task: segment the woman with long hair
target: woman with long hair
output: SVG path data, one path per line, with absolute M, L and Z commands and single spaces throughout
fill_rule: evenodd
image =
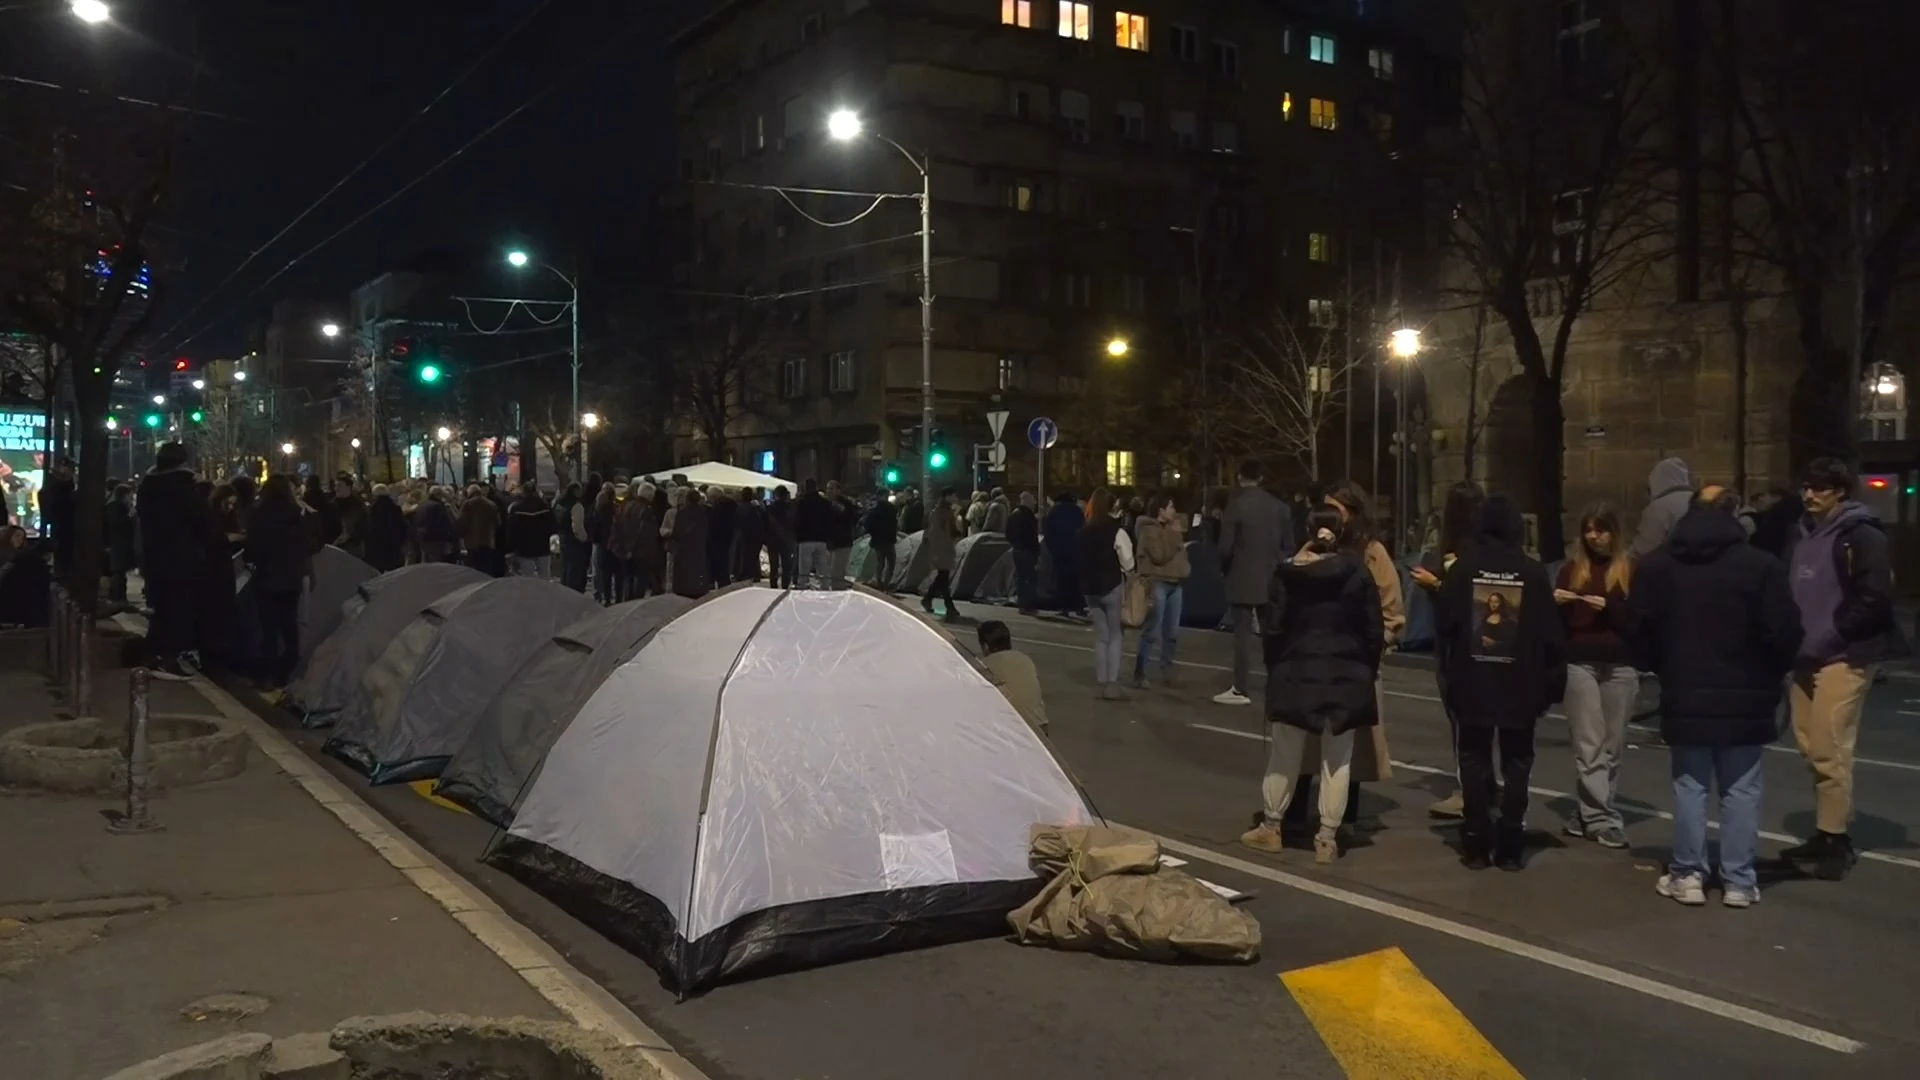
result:
M 1567 680 L 1565 707 L 1576 767 L 1578 807 L 1563 829 L 1568 836 L 1589 838 L 1606 847 L 1620 850 L 1627 846 L 1622 817 L 1615 805 L 1617 773 L 1624 747 L 1626 729 L 1638 691 L 1640 675 L 1631 664 L 1628 592 L 1633 568 L 1622 544 L 1618 515 L 1609 507 L 1598 503 L 1581 513 L 1579 534 L 1555 580 L 1553 595 L 1567 634 Z
M 1124 636 L 1121 618 L 1121 603 L 1126 575 L 1135 567 L 1133 548 L 1115 512 L 1114 500 L 1105 488 L 1097 489 L 1089 503 L 1093 516 L 1076 538 L 1075 562 L 1080 589 L 1085 597 L 1095 633 L 1095 680 L 1098 693 L 1105 700 L 1124 700 L 1126 695 L 1119 685 Z
M 1425 591 L 1430 601 L 1439 592 L 1448 571 L 1472 541 L 1477 513 L 1485 498 L 1485 492 L 1475 483 L 1462 480 L 1449 489 L 1440 518 L 1438 534 L 1435 546 L 1423 553 L 1419 562 L 1411 571 L 1412 581 Z M 1459 819 L 1463 812 L 1462 798 L 1457 787 L 1454 793 L 1430 805 L 1429 815 L 1439 818 Z M 1442 700 L 1445 701 L 1446 640 L 1435 637 L 1436 676 Z M 1449 711 L 1447 715 L 1451 745 L 1456 759 L 1458 755 L 1458 719 Z
M 1245 846 L 1275 854 L 1283 848 L 1278 824 L 1307 785 L 1297 783 L 1310 736 L 1319 742 L 1319 826 L 1314 840 L 1316 861 L 1329 864 L 1338 856 L 1337 831 L 1346 815 L 1356 732 L 1379 722 L 1375 687 L 1385 643 L 1381 606 L 1361 549 L 1353 545 L 1338 511 L 1325 505 L 1308 515 L 1308 544 L 1275 574 L 1277 617 L 1263 641 L 1268 667 L 1266 711 L 1271 739 L 1269 761 L 1262 787 L 1264 819 L 1240 839 Z

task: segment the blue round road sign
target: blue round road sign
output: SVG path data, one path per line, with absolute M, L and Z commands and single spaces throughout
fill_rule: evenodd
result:
M 1059 434 L 1057 425 L 1050 418 L 1036 417 L 1029 423 L 1028 432 L 1029 442 L 1035 449 L 1042 450 L 1051 448 L 1056 444 Z

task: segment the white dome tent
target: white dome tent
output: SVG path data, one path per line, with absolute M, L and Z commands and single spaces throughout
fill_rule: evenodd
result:
M 1033 823 L 1086 824 L 1099 820 L 1048 748 L 951 637 L 869 590 L 814 592 L 745 588 L 717 593 L 666 624 L 586 700 L 555 741 L 487 858 L 652 964 L 669 987 L 685 992 L 743 974 L 824 964 L 871 954 L 1004 932 L 1006 914 L 1035 895 L 1041 884 L 1027 863 Z

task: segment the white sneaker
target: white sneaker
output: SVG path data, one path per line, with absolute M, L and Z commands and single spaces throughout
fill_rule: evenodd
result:
M 1234 688 L 1230 688 L 1214 696 L 1211 700 L 1217 704 L 1236 706 L 1251 705 L 1251 699 Z
M 1661 876 L 1656 883 L 1656 891 L 1659 895 L 1670 898 L 1684 905 L 1691 906 L 1700 906 L 1706 903 L 1703 879 L 1698 875 L 1689 874 L 1676 876 L 1670 873 Z
M 1752 889 L 1724 888 L 1723 893 L 1723 906 L 1735 909 L 1745 909 L 1758 903 L 1760 899 L 1760 891 L 1757 887 Z

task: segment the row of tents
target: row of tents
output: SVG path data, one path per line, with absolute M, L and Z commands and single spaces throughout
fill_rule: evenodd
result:
M 931 622 L 866 588 L 816 593 L 739 585 L 694 601 L 667 595 L 603 608 L 559 584 L 531 578 L 493 579 L 458 565 L 422 564 L 379 575 L 340 552 L 324 554 L 305 626 L 314 644 L 288 697 L 308 725 L 329 728 L 325 748 L 378 783 L 434 780 L 436 792 L 500 828 L 484 857 L 650 963 L 668 986 L 686 993 L 726 978 L 1004 932 L 1007 913 L 1032 899 L 1042 884 L 1028 864 L 1030 829 L 1037 823 L 1076 825 L 1099 821 L 1076 784 L 965 649 Z

